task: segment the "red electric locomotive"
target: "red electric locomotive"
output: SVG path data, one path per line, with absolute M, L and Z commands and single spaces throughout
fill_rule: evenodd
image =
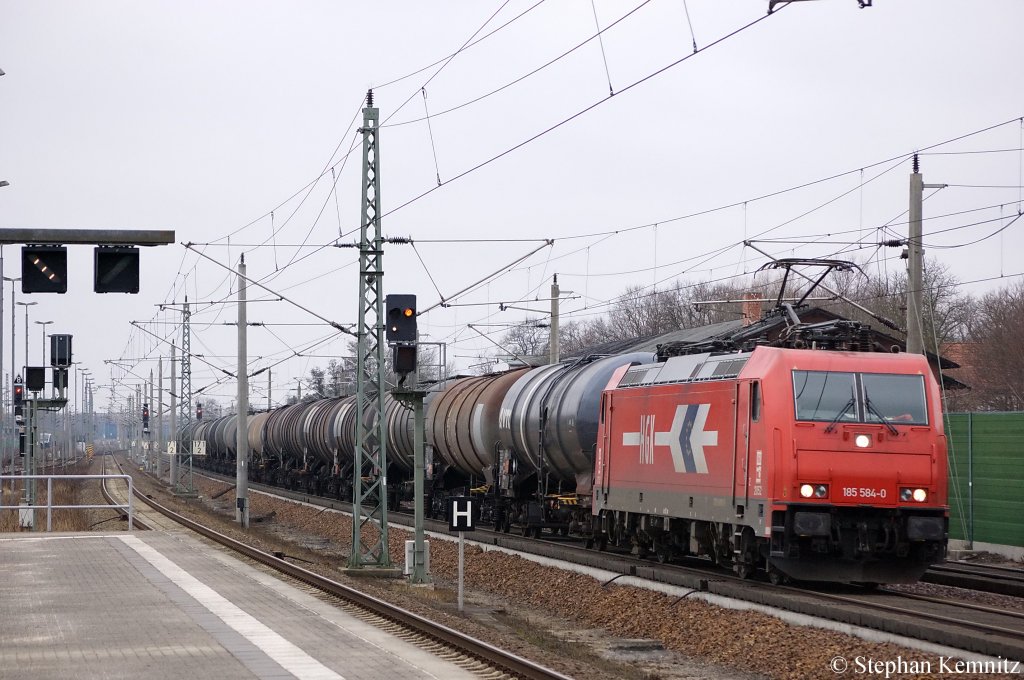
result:
M 944 559 L 947 537 L 947 460 L 939 388 L 923 355 L 801 349 L 760 346 L 746 352 L 684 354 L 651 364 L 620 367 L 602 396 L 593 491 L 594 532 L 598 543 L 624 545 L 665 560 L 677 555 L 705 555 L 745 576 L 763 568 L 775 584 L 785 579 L 875 583 L 916 581 L 930 564 Z

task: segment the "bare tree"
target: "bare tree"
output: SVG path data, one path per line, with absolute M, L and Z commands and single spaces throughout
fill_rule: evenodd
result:
M 501 346 L 507 349 L 509 353 L 522 358 L 544 354 L 548 353 L 549 333 L 550 328 L 549 324 L 536 317 L 527 317 L 522 323 L 512 327 L 504 334 L 500 342 Z
M 973 400 L 976 408 L 987 410 L 1024 410 L 1024 344 L 1021 339 L 1024 335 L 1024 281 L 984 295 L 973 308 L 970 323 L 971 352 L 966 356 L 971 368 Z
M 970 298 L 961 292 L 958 279 L 951 273 L 949 266 L 930 258 L 926 262 L 922 300 L 922 334 L 926 350 L 935 353 L 946 343 L 964 339 L 970 312 Z M 856 270 L 833 273 L 830 282 L 830 287 L 904 328 L 906 323 L 907 271 L 888 272 L 880 276 L 866 268 L 862 271 Z M 881 327 L 880 322 L 849 303 L 839 300 L 821 305 L 847 318 L 862 321 L 882 330 L 903 337 L 902 333 Z

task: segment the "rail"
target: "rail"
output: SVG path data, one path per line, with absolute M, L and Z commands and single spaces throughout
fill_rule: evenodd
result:
M 52 510 L 57 509 L 108 509 L 113 508 L 127 511 L 128 519 L 128 529 L 133 530 L 133 481 L 130 475 L 122 474 L 101 474 L 99 475 L 0 475 L 0 487 L 7 480 L 47 480 L 47 502 L 43 504 L 34 504 L 0 505 L 0 510 L 9 509 L 15 509 L 22 512 L 30 510 L 47 509 L 47 532 L 52 531 Z M 127 504 L 53 504 L 53 483 L 55 479 L 83 480 L 98 479 L 120 479 L 127 480 L 129 489 Z

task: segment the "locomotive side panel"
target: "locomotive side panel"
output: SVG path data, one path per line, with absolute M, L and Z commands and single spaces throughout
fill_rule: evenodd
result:
M 736 420 L 735 385 L 729 382 L 708 382 L 611 391 L 606 394 L 601 453 L 599 486 L 595 491 L 595 511 L 603 508 L 668 517 L 698 518 L 719 521 L 734 521 L 733 492 L 736 455 Z

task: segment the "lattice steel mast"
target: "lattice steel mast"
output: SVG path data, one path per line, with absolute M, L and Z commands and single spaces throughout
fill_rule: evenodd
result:
M 384 410 L 384 327 L 382 285 L 382 240 L 380 219 L 378 109 L 373 106 L 373 95 L 371 89 L 367 94 L 363 125 L 360 131 L 363 136 L 363 157 L 361 206 L 358 344 L 357 355 L 357 421 L 353 493 L 353 537 L 349 568 L 374 567 L 391 567 L 388 549 L 386 453 Z M 375 530 L 363 535 L 364 525 L 372 525 Z M 369 232 L 372 227 L 372 243 Z
M 191 406 L 192 400 L 190 336 L 190 307 L 186 294 L 182 312 L 181 374 L 180 378 L 179 427 L 179 432 L 184 430 L 191 422 Z M 179 463 L 177 471 L 177 479 L 171 479 L 172 488 L 177 488 L 179 480 L 187 475 L 188 479 L 187 491 L 192 491 L 191 464 L 191 441 L 186 442 L 182 439 L 183 450 L 179 450 Z

